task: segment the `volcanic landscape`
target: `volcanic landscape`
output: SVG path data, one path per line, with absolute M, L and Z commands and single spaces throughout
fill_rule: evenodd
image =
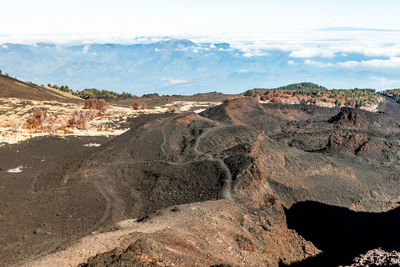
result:
M 162 97 L 155 95 L 134 99 L 147 103 L 147 109 L 133 110 L 129 101 L 111 102 L 107 113 L 101 113 L 86 127 L 61 126 L 61 117 L 55 118 L 50 131 L 27 128 L 23 125 L 32 112 L 39 118 L 58 115 L 62 110 L 66 118 L 85 105 L 83 100 L 63 92 L 0 76 L 0 114 L 3 120 L 0 154 L 0 265 L 5 266 L 337 266 L 365 266 L 369 260 L 382 266 L 397 266 L 400 262 L 400 207 L 400 128 L 399 105 L 393 97 L 381 95 L 382 101 L 374 112 L 350 107 L 323 107 L 306 103 L 286 104 L 261 101 L 257 97 L 229 96 L 215 93 L 190 96 Z M 23 118 L 20 124 L 8 120 L 12 116 Z M 33 108 L 44 108 L 47 113 L 41 113 Z

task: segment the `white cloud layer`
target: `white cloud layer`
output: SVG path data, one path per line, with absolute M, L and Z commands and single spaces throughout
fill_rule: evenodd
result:
M 289 52 L 290 57 L 307 59 L 316 58 L 332 58 L 336 55 L 351 53 L 357 53 L 371 57 L 396 57 L 400 56 L 400 32 L 370 31 L 300 31 L 298 32 L 266 33 L 242 34 L 229 34 L 200 36 L 198 35 L 177 35 L 168 37 L 152 36 L 140 36 L 133 34 L 74 34 L 52 35 L 0 35 L 0 44 L 10 43 L 29 44 L 34 44 L 40 42 L 44 42 L 68 45 L 78 44 L 109 43 L 127 44 L 150 43 L 171 39 L 188 39 L 196 43 L 212 43 L 207 47 L 193 47 L 194 51 L 198 51 L 208 49 L 216 49 L 215 44 L 225 42 L 230 44 L 232 48 L 242 50 L 245 57 L 262 56 L 266 55 L 268 50 L 277 50 Z
M 328 67 L 332 67 L 335 65 L 331 63 L 319 62 L 321 61 L 315 61 L 308 59 L 303 62 L 307 65 L 312 65 L 323 68 Z
M 358 62 L 356 61 L 349 61 L 338 63 L 338 66 L 347 67 L 360 67 L 381 68 L 400 68 L 400 57 L 392 57 L 388 59 L 381 59 L 363 60 Z
M 188 81 L 182 79 L 166 78 L 162 78 L 163 82 L 164 80 L 164 85 L 175 85 L 179 84 L 188 83 Z
M 331 49 L 323 49 L 315 47 L 310 47 L 312 48 L 304 48 L 297 50 L 292 51 L 289 56 L 295 58 L 311 58 L 316 57 L 329 58 L 333 58 L 335 55 L 335 51 L 334 51 Z
M 333 67 L 356 68 L 360 68 L 383 69 L 395 69 L 400 68 L 400 57 L 392 57 L 388 59 L 375 59 L 369 60 L 353 61 L 347 61 L 335 63 L 329 63 L 307 59 L 303 61 L 307 65 L 312 65 L 318 67 L 324 68 L 329 67 Z
M 399 88 L 400 82 L 400 80 L 396 79 L 391 79 L 383 77 L 372 77 L 371 80 L 376 81 L 379 83 L 379 87 L 382 88 L 386 89 L 391 88 Z

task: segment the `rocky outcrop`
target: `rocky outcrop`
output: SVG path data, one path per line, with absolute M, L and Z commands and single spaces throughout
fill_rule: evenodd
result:
M 342 108 L 338 114 L 330 119 L 329 122 L 333 123 L 334 122 L 335 122 L 342 125 L 350 126 L 354 126 L 360 129 L 367 129 L 370 123 L 370 122 L 367 118 L 366 113 L 359 110 L 354 109 L 350 108 Z
M 349 108 L 342 108 L 338 114 L 329 119 L 329 122 L 340 125 L 342 127 L 367 131 L 371 133 L 391 135 L 400 133 L 400 119 L 391 115 L 382 113 L 374 113 L 362 110 Z
M 337 130 L 330 135 L 327 148 L 326 149 L 327 152 L 331 153 L 336 152 L 340 150 L 345 150 L 349 151 L 353 153 L 357 153 L 361 150 L 363 146 L 365 146 L 369 139 L 367 136 L 361 133 L 353 133 L 345 132 L 341 130 Z

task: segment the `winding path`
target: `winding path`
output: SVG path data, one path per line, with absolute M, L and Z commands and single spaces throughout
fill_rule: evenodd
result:
M 232 193 L 232 175 L 229 169 L 226 165 L 223 159 L 214 157 L 211 153 L 205 153 L 201 152 L 198 148 L 200 144 L 201 140 L 211 133 L 227 127 L 232 127 L 232 125 L 220 125 L 218 126 L 206 129 L 196 140 L 193 149 L 197 157 L 195 158 L 202 156 L 206 156 L 208 160 L 218 163 L 223 171 L 225 172 L 226 176 L 226 178 L 224 186 L 222 190 L 222 195 L 225 199 L 229 200 L 233 200 Z
M 195 155 L 195 159 L 190 161 L 180 162 L 174 162 L 168 159 L 171 158 L 166 151 L 165 147 L 167 143 L 167 137 L 163 129 L 164 123 L 160 125 L 160 130 L 163 138 L 163 142 L 160 146 L 161 153 L 163 154 L 166 159 L 160 160 L 118 162 L 118 164 L 140 164 L 159 163 L 163 163 L 175 166 L 189 165 L 189 164 L 200 161 L 200 157 L 206 157 L 207 160 L 218 163 L 220 167 L 224 172 L 226 177 L 222 191 L 222 198 L 229 200 L 233 200 L 232 193 L 232 176 L 231 172 L 222 159 L 216 157 L 209 152 L 204 153 L 198 149 L 203 139 L 212 133 L 224 128 L 231 127 L 234 125 L 219 125 L 217 122 L 215 127 L 208 128 L 203 131 L 197 138 L 194 144 L 193 149 Z M 87 231 L 87 235 L 88 234 L 95 231 L 107 222 L 111 218 L 111 214 L 113 209 L 113 199 L 111 195 L 106 191 L 98 181 L 94 180 L 93 183 L 96 188 L 101 194 L 104 198 L 106 202 L 106 207 L 103 216 L 98 223 L 92 227 Z

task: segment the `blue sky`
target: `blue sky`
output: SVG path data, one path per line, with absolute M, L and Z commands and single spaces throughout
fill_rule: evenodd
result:
M 213 90 L 235 93 L 253 87 L 272 87 L 294 82 L 310 81 L 337 88 L 371 87 L 379 89 L 400 87 L 400 21 L 398 17 L 400 0 L 355 0 L 349 1 L 301 0 L 212 0 L 195 1 L 191 0 L 132 0 L 71 0 L 67 1 L 43 0 L 13 0 L 2 3 L 3 12 L 0 22 L 0 69 L 22 79 L 42 83 L 70 84 L 77 89 L 92 87 L 121 91 L 126 90 L 139 94 L 157 91 L 165 93 L 192 93 Z M 158 41 L 188 39 L 196 44 L 185 47 L 173 47 Z M 124 44 L 127 47 L 97 47 L 93 44 Z M 140 54 L 141 48 L 130 47 L 131 44 L 146 44 L 145 54 Z M 220 43 L 229 43 L 229 49 L 218 49 L 212 45 Z M 48 43 L 57 45 L 48 48 L 37 43 Z M 28 46 L 14 46 L 10 44 L 25 44 Z

